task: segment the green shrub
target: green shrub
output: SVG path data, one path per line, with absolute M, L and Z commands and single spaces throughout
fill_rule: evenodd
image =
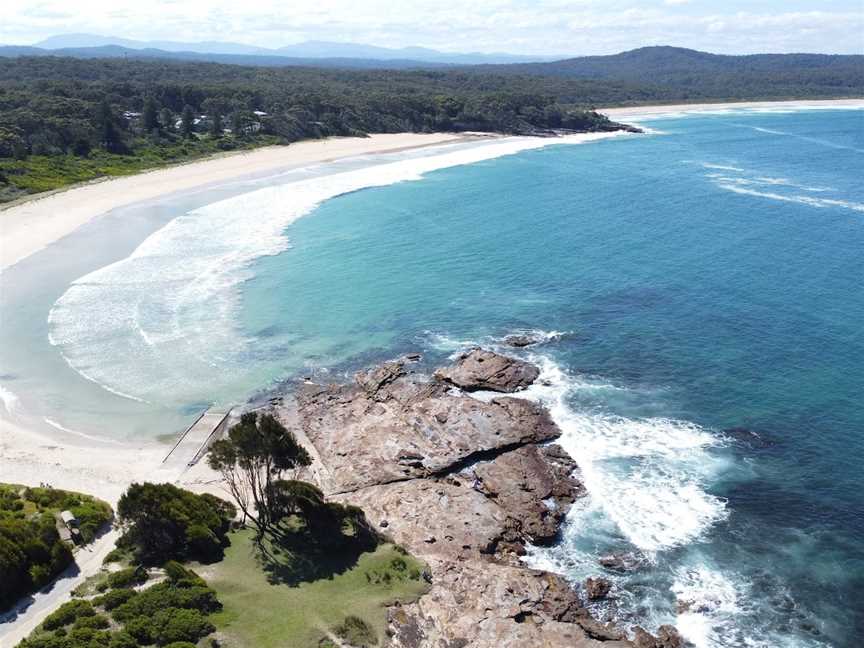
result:
M 177 642 L 184 642 L 197 643 L 198 640 L 215 631 L 213 624 L 198 610 L 178 608 L 169 608 L 160 611 L 154 616 L 153 623 L 157 629 L 155 638 L 158 645 L 162 646 Z
M 110 640 L 110 632 L 91 628 L 74 628 L 68 635 L 69 644 L 71 648 L 87 648 L 108 647 Z
M 91 616 L 84 616 L 77 618 L 73 626 L 73 632 L 75 629 L 84 628 L 97 630 L 109 628 L 110 624 L 109 620 L 106 616 L 99 614 Z
M 16 648 L 70 648 L 70 642 L 65 636 L 61 636 L 56 633 L 51 634 L 43 634 L 26 639 L 19 643 Z
M 140 566 L 122 569 L 109 575 L 107 582 L 110 587 L 115 589 L 122 588 L 130 588 L 142 584 L 148 580 L 147 570 Z
M 138 648 L 139 644 L 134 637 L 124 630 L 113 635 L 109 643 L 109 648 Z
M 124 623 L 124 630 L 130 635 L 139 643 L 145 645 L 153 643 L 155 639 L 156 630 L 153 622 L 150 617 L 140 616 L 131 619 Z
M 94 616 L 96 612 L 89 601 L 76 599 L 63 604 L 54 612 L 46 617 L 42 625 L 45 630 L 53 630 L 75 622 L 79 617 Z
M 211 495 L 198 495 L 170 484 L 135 483 L 131 485 L 120 499 L 118 506 L 118 514 L 125 531 L 120 544 L 134 551 L 139 559 L 149 564 L 162 564 L 169 560 L 195 558 L 210 561 L 220 559 L 226 540 L 225 536 L 235 513 L 234 506 Z
M 116 562 L 121 562 L 127 558 L 128 556 L 127 552 L 120 548 L 115 548 L 107 554 L 103 560 L 103 564 L 115 563 Z
M 180 587 L 206 586 L 206 582 L 192 570 L 187 568 L 175 561 L 168 561 L 163 567 L 169 580 L 176 585 Z
M 116 608 L 112 614 L 115 620 L 122 623 L 139 616 L 151 618 L 159 611 L 168 608 L 183 608 L 194 609 L 205 614 L 221 609 L 221 605 L 216 597 L 216 592 L 207 586 L 178 587 L 169 582 L 163 582 L 147 589 Z
M 96 605 L 102 607 L 106 610 L 110 611 L 125 603 L 138 594 L 136 591 L 129 589 L 118 589 L 110 591 L 105 594 L 95 598 L 92 602 Z
M 196 648 L 196 645 L 190 642 L 182 641 L 177 642 L 173 642 L 165 646 L 165 648 Z
M 358 617 L 349 614 L 344 620 L 342 624 L 335 629 L 335 633 L 342 639 L 349 644 L 357 648 L 370 648 L 377 644 L 377 638 L 373 629 L 364 621 Z

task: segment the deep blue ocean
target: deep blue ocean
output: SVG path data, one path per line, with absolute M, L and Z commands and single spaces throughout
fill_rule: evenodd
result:
M 424 173 L 422 179 L 391 184 L 390 169 L 369 185 L 323 202 L 273 236 L 268 219 L 296 195 L 287 183 L 263 203 L 241 193 L 211 213 L 220 215 L 225 247 L 202 252 L 181 247 L 177 220 L 147 241 L 158 253 L 114 270 L 122 279 L 83 282 L 55 304 L 48 329 L 55 346 L 75 368 L 102 385 L 187 416 L 203 401 L 251 396 L 297 376 L 334 377 L 411 349 L 422 351 L 430 368 L 467 344 L 493 345 L 513 331 L 540 331 L 547 341 L 522 353 L 541 365 L 543 382 L 527 394 L 548 404 L 564 433 L 562 443 L 579 463 L 590 495 L 573 508 L 559 546 L 530 553 L 531 564 L 560 571 L 576 583 L 599 572 L 597 554 L 628 551 L 644 563 L 634 573 L 613 575 L 618 599 L 595 609 L 596 613 L 648 626 L 674 622 L 698 647 L 857 647 L 864 626 L 864 110 L 777 111 L 687 115 L 641 122 L 653 132 L 575 145 L 553 145 Z M 206 253 L 234 272 L 208 274 L 203 288 L 184 275 Z M 126 319 L 120 306 L 134 292 L 151 295 Z M 100 305 L 113 307 L 111 322 L 86 320 Z M 206 312 L 192 291 L 207 292 Z M 221 289 L 232 299 L 213 301 Z

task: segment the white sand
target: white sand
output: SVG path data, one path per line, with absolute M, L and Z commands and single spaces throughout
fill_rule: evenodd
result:
M 784 109 L 853 108 L 864 108 L 864 98 L 859 99 L 811 100 L 747 102 L 708 103 L 698 104 L 685 104 L 606 108 L 602 108 L 597 111 L 615 120 L 635 119 L 648 117 L 687 113 L 736 109 L 773 109 L 780 110 Z
M 345 157 L 397 151 L 467 139 L 465 134 L 375 134 L 367 138 L 334 138 L 301 142 L 286 146 L 273 146 L 246 152 L 231 153 L 203 160 L 123 177 L 89 183 L 14 204 L 0 211 L 0 271 L 10 266 L 51 244 L 96 217 L 113 209 L 179 191 L 199 188 L 247 176 L 323 162 Z

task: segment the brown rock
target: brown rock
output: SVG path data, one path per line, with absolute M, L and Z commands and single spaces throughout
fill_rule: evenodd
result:
M 473 468 L 476 488 L 493 499 L 511 515 L 521 531 L 536 544 L 548 544 L 556 538 L 562 521 L 571 504 L 585 492 L 581 483 L 573 474 L 576 469 L 576 463 L 557 445 L 540 447 L 529 445 L 501 455 L 489 462 L 478 463 Z
M 579 624 L 562 622 L 555 617 L 567 615 L 560 611 L 578 607 L 578 602 L 565 582 L 555 575 L 522 568 L 490 563 L 453 563 L 432 558 L 433 586 L 430 592 L 416 603 L 402 606 L 397 615 L 390 614 L 388 631 L 394 648 L 435 648 L 453 645 L 454 640 L 472 648 L 624 648 L 631 645 L 623 639 L 624 634 L 600 623 L 595 629 L 583 612 Z M 594 629 L 603 641 L 586 636 L 582 623 Z
M 615 626 L 611 623 L 602 623 L 586 615 L 587 616 L 578 617 L 575 622 L 583 629 L 590 638 L 596 639 L 604 642 L 609 641 L 618 641 L 626 639 L 626 633 Z
M 503 341 L 506 345 L 517 348 L 522 348 L 536 344 L 543 341 L 543 337 L 535 334 L 513 334 L 505 337 Z
M 624 553 L 615 553 L 602 556 L 598 559 L 598 563 L 608 570 L 616 572 L 627 572 L 637 570 L 644 562 L 644 558 L 631 552 Z
M 657 648 L 683 648 L 685 643 L 683 638 L 675 627 L 670 625 L 663 625 L 658 628 L 657 639 Z
M 674 626 L 668 625 L 663 625 L 658 628 L 658 633 L 656 637 L 652 635 L 639 626 L 632 627 L 634 638 L 632 643 L 635 648 L 684 648 L 687 644 Z
M 533 383 L 539 375 L 539 369 L 530 363 L 482 349 L 472 349 L 471 351 L 461 354 L 453 366 L 438 369 L 434 374 L 437 378 L 467 391 L 487 390 L 511 393 L 523 389 Z
M 635 648 L 657 648 L 656 638 L 639 626 L 632 627 L 632 630 L 634 635 L 633 642 Z
M 528 540 L 543 541 L 554 538 L 565 510 L 585 491 L 574 472 L 577 466 L 560 447 L 539 445 L 561 434 L 543 407 L 518 398 L 497 398 L 487 402 L 469 397 L 439 380 L 431 381 L 406 369 L 405 359 L 357 373 L 353 385 L 300 385 L 294 399 L 286 398 L 276 411 L 316 460 L 310 475 L 331 498 L 363 507 L 369 522 L 429 565 L 423 574 L 431 589 L 416 602 L 391 608 L 388 614 L 388 646 L 399 648 L 630 648 L 619 629 L 593 620 L 567 582 L 555 575 L 525 568 L 518 558 Z
M 343 492 L 371 485 L 440 474 L 491 452 L 556 438 L 561 433 L 543 407 L 528 401 L 512 398 L 500 398 L 485 402 L 459 394 L 450 394 L 441 383 L 428 383 L 415 376 L 405 374 L 402 364 L 389 362 L 386 367 L 356 374 L 356 385 L 300 385 L 293 404 L 286 401 L 279 418 L 296 422 L 313 445 L 327 470 L 320 472 L 320 487 L 327 493 Z
M 587 598 L 590 600 L 598 600 L 606 598 L 611 590 L 612 586 L 611 582 L 604 578 L 600 577 L 594 578 L 590 577 L 586 579 L 584 586 Z

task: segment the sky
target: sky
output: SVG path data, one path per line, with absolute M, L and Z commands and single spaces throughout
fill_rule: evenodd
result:
M 51 35 L 80 32 L 144 40 L 229 41 L 274 48 L 306 40 L 332 40 L 398 47 L 417 45 L 453 52 L 504 52 L 520 54 L 569 55 L 609 54 L 641 46 L 667 44 L 726 54 L 777 52 L 864 53 L 864 0 L 533 0 L 252 0 L 0 0 L 0 44 L 33 44 Z

